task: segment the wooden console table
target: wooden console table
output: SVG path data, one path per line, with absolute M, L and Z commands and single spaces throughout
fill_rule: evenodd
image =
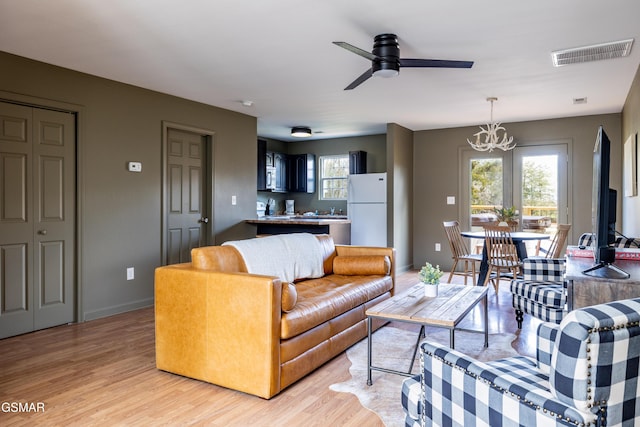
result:
M 636 261 L 628 261 L 616 260 L 615 265 L 631 275 L 630 279 L 609 279 L 587 276 L 581 272 L 594 265 L 593 259 L 567 256 L 566 271 L 566 277 L 568 285 L 568 311 L 587 306 L 619 300 L 640 297 L 640 262 Z

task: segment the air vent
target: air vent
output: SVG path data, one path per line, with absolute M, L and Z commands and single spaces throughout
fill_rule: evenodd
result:
M 612 42 L 563 50 L 552 52 L 553 65 L 557 67 L 570 64 L 581 63 L 629 56 L 634 39 L 625 40 Z

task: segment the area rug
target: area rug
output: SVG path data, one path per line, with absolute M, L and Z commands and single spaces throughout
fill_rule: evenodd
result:
M 347 350 L 347 356 L 352 364 L 349 371 L 352 377 L 349 381 L 331 385 L 329 389 L 339 392 L 347 392 L 356 395 L 363 406 L 375 412 L 382 420 L 387 427 L 404 426 L 404 414 L 401 404 L 401 386 L 404 376 L 376 371 L 372 372 L 373 386 L 367 386 L 367 339 L 364 339 Z M 405 330 L 386 325 L 373 334 L 373 365 L 401 371 L 408 371 L 418 332 Z M 489 334 L 489 348 L 483 348 L 483 334 L 457 331 L 455 335 L 456 350 L 482 361 L 487 361 L 517 355 L 510 343 L 517 338 L 512 334 Z M 449 345 L 449 331 L 444 329 L 427 328 L 427 340 Z M 419 374 L 419 352 L 411 373 Z

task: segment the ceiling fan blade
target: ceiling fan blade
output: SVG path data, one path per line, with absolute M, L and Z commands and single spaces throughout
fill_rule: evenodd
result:
M 400 67 L 425 67 L 448 68 L 471 68 L 475 62 L 471 61 L 461 61 L 445 60 L 423 59 L 412 59 L 400 58 Z
M 372 61 L 378 57 L 376 56 L 371 53 L 345 42 L 335 41 L 334 40 L 334 44 L 343 48 Z
M 350 84 L 343 90 L 351 90 L 355 88 L 364 82 L 368 79 L 373 75 L 372 69 L 369 69 L 366 71 Z

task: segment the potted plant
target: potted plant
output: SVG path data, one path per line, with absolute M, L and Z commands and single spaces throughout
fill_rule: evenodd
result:
M 438 293 L 438 284 L 440 283 L 440 279 L 443 273 L 440 269 L 439 265 L 434 266 L 427 261 L 424 266 L 420 269 L 419 276 L 420 280 L 425 284 L 424 288 L 425 296 L 430 297 L 436 297 Z
M 494 207 L 493 210 L 497 218 L 498 223 L 502 223 L 502 222 L 506 223 L 513 229 L 517 228 L 518 222 L 517 218 L 519 214 L 515 207 L 511 206 L 512 207 L 499 207 L 501 208 Z

